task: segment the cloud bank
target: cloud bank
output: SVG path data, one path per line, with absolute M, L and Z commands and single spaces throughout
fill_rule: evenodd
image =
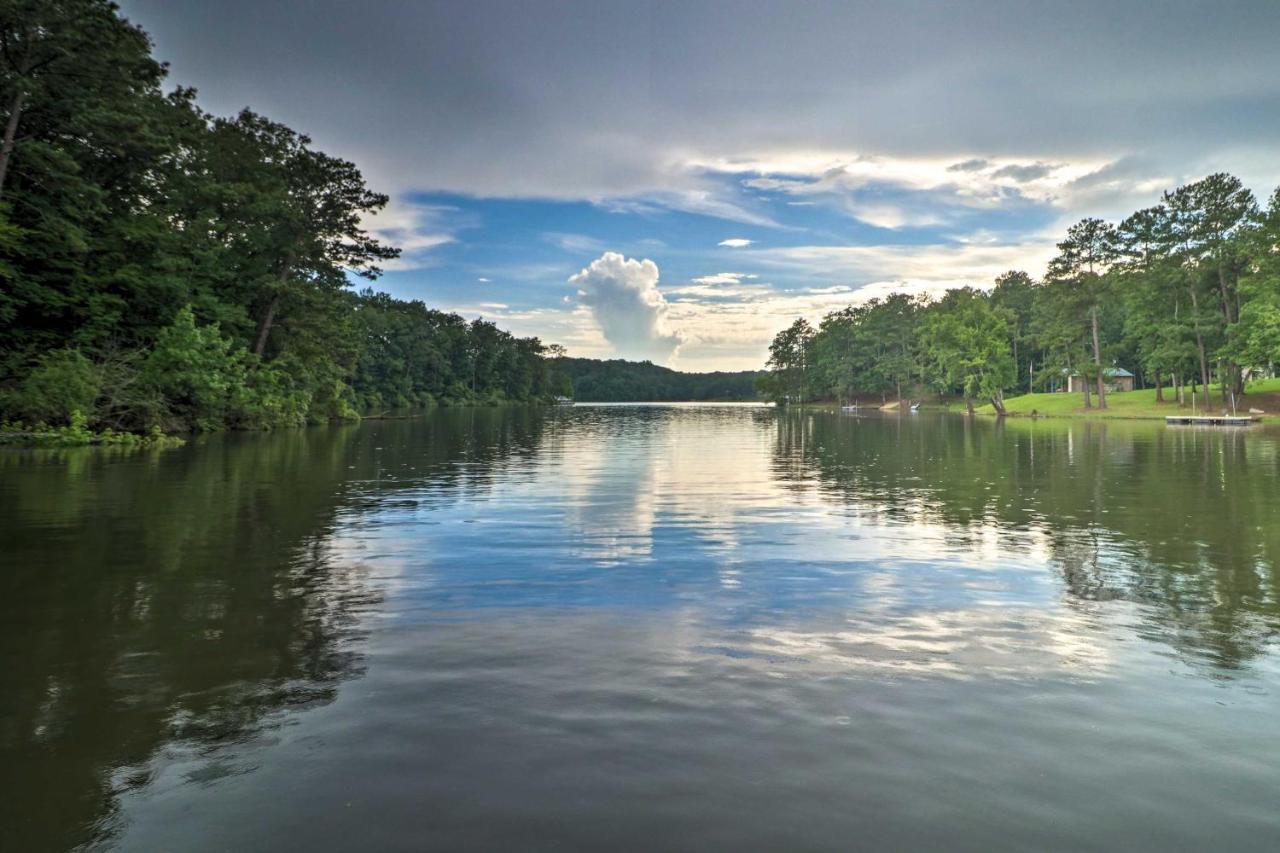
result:
M 1280 57 L 1275 0 L 1234 0 L 1221 15 L 1195 0 L 1159 4 L 1103 0 L 1040 4 L 1016 0 L 945 4 L 922 1 L 793 4 L 785 2 L 627 3 L 571 2 L 542 4 L 312 0 L 304 16 L 292 4 L 237 0 L 123 0 L 124 11 L 154 34 L 160 58 L 173 61 L 174 82 L 197 85 L 206 108 L 229 114 L 248 104 L 312 135 L 323 149 L 356 160 L 381 190 L 429 189 L 483 195 L 586 199 L 662 196 L 664 205 L 738 215 L 687 163 L 709 157 L 759 157 L 804 147 L 828 151 L 869 151 L 919 157 L 959 155 L 951 163 L 999 157 L 1048 162 L 1146 155 L 1168 172 L 1183 174 L 1233 148 L 1233 171 L 1275 176 L 1274 142 L 1280 129 Z M 625 52 L 615 49 L 618 32 L 634 37 Z
M 682 342 L 681 337 L 667 329 L 668 303 L 658 288 L 659 270 L 654 261 L 629 259 L 616 252 L 606 252 L 567 281 L 578 287 L 578 301 L 589 308 L 604 337 L 621 356 L 664 363 L 672 357 Z

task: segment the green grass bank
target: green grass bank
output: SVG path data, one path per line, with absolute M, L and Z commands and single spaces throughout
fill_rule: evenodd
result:
M 1179 407 L 1174 389 L 1164 388 L 1164 402 L 1156 401 L 1155 389 L 1108 393 L 1106 410 L 1097 408 L 1097 397 L 1093 398 L 1094 408 L 1085 409 L 1081 393 L 1033 393 L 1005 399 L 1005 407 L 1009 416 L 1022 416 L 1109 419 L 1161 419 L 1169 415 L 1186 414 L 1191 412 L 1191 394 L 1189 385 L 1184 392 L 1187 404 Z M 1260 409 L 1269 415 L 1280 413 L 1280 377 L 1247 383 L 1245 395 L 1236 400 L 1238 413 L 1247 414 L 1250 408 Z M 1220 388 L 1216 385 L 1211 387 L 1210 401 L 1206 403 L 1202 390 L 1196 396 L 1196 412 L 1208 414 L 1220 414 L 1224 409 Z M 976 408 L 977 414 L 994 415 L 994 408 L 990 404 Z

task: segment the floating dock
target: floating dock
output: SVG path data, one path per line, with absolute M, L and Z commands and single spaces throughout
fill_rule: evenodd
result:
M 1166 424 L 1216 426 L 1247 426 L 1254 423 L 1254 417 L 1250 415 L 1191 416 L 1178 415 L 1174 416 L 1165 416 Z

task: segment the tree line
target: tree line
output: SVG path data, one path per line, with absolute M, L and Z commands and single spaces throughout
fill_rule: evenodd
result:
M 355 164 L 316 150 L 307 136 L 248 109 L 231 118 L 203 112 L 191 88 L 164 89 L 167 67 L 153 58 L 150 38 L 106 0 L 0 0 L 0 314 L 0 420 L 66 424 L 76 413 L 96 428 L 180 430 L 287 426 L 421 404 L 528 400 L 552 394 L 552 377 L 537 338 L 519 339 L 493 325 L 351 285 L 356 276 L 374 280 L 399 251 L 370 234 L 362 224 L 389 201 L 369 188 Z
M 934 299 L 899 293 L 827 314 L 816 328 L 802 317 L 774 337 L 761 390 L 779 401 L 856 398 L 860 395 L 896 396 L 925 390 L 962 396 L 971 412 L 975 400 L 989 401 L 1000 414 L 1007 395 L 1062 388 L 1068 375 L 1080 376 L 1083 407 L 1106 408 L 1108 371 L 1117 366 L 1133 371 L 1140 385 L 1154 387 L 1157 400 L 1164 400 L 1166 389 L 1185 405 L 1185 390 L 1219 387 L 1224 405 L 1232 405 L 1244 392 L 1247 379 L 1274 375 L 1280 355 L 1280 188 L 1263 208 L 1238 178 L 1221 172 L 1164 193 L 1160 204 L 1135 212 L 1117 224 L 1089 217 L 1069 227 L 1041 281 L 1019 270 L 1000 275 L 991 289 L 955 288 Z
M 647 361 L 638 362 L 562 357 L 552 361 L 554 374 L 567 380 L 574 399 L 587 402 L 706 401 L 743 401 L 756 399 L 755 382 L 761 371 L 691 373 L 678 371 Z

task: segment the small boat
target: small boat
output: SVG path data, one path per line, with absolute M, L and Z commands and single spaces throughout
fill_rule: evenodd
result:
M 920 403 L 916 402 L 910 404 L 909 409 L 911 412 L 917 412 L 919 409 Z
M 841 411 L 848 411 L 855 412 L 859 410 L 858 404 L 855 402 L 854 404 L 841 406 Z
M 571 398 L 563 396 L 555 396 L 555 402 L 557 406 L 573 406 L 575 401 Z

